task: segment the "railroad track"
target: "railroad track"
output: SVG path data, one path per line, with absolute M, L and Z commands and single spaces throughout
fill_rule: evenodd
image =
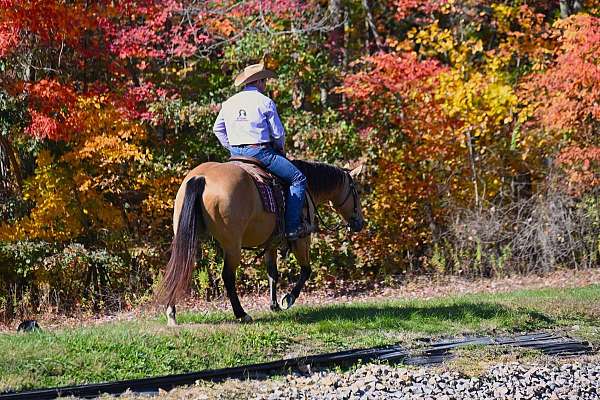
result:
M 461 347 L 475 345 L 487 346 L 492 345 L 512 346 L 539 350 L 548 355 L 572 355 L 591 354 L 593 350 L 589 343 L 572 338 L 557 336 L 550 333 L 537 333 L 522 335 L 495 337 L 466 337 L 449 339 L 427 343 L 417 350 L 409 351 L 398 344 L 364 349 L 359 349 L 286 359 L 270 362 L 235 367 L 156 377 L 94 384 L 69 386 L 0 394 L 0 400 L 36 400 L 53 399 L 63 396 L 73 396 L 81 398 L 92 398 L 104 394 L 119 395 L 128 390 L 138 393 L 157 393 L 159 389 L 170 390 L 178 386 L 194 384 L 198 381 L 220 381 L 232 378 L 246 379 L 251 378 L 265 378 L 275 374 L 288 373 L 292 371 L 308 372 L 312 369 L 351 365 L 359 362 L 365 362 L 378 360 L 413 365 L 428 365 L 442 362 L 452 357 L 452 350 Z

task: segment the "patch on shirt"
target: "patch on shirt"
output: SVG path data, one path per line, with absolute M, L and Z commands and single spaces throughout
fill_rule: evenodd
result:
M 244 109 L 240 109 L 238 112 L 238 118 L 237 116 L 236 121 L 247 121 L 247 114 L 245 110 Z

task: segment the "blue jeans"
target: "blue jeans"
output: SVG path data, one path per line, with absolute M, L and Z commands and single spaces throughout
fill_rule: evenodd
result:
M 295 231 L 300 227 L 302 210 L 305 198 L 306 184 L 306 178 L 298 168 L 273 148 L 269 147 L 239 147 L 231 146 L 230 151 L 232 156 L 242 156 L 253 157 L 261 161 L 267 168 L 272 173 L 290 185 L 286 197 L 285 224 L 286 233 L 290 233 Z

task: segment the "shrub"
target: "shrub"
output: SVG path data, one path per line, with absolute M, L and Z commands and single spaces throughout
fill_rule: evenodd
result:
M 442 245 L 446 261 L 442 268 L 444 272 L 455 273 L 471 276 L 479 275 L 484 276 L 503 275 L 509 273 L 543 273 L 559 268 L 588 268 L 598 266 L 600 258 L 600 213 L 599 209 L 600 193 L 590 193 L 579 199 L 570 196 L 562 190 L 549 188 L 535 196 L 501 205 L 492 205 L 476 210 L 460 210 L 456 212 L 456 217 L 444 237 Z M 439 254 L 434 254 L 429 263 L 439 268 Z
M 156 276 L 156 271 L 161 259 L 153 248 L 137 248 L 126 254 L 114 254 L 104 249 L 90 249 L 81 244 L 75 243 L 62 246 L 45 242 L 18 241 L 0 244 L 0 297 L 1 313 L 7 318 L 32 312 L 50 312 L 68 313 L 76 311 L 107 311 L 123 309 L 136 302 L 147 292 Z

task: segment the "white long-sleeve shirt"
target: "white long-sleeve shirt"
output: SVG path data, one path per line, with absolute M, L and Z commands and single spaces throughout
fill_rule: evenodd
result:
M 224 102 L 214 124 L 213 131 L 223 146 L 229 148 L 230 146 L 274 142 L 275 148 L 284 149 L 285 132 L 277 112 L 275 104 L 271 99 L 263 94 L 255 86 L 247 86 L 244 90 L 234 95 Z

